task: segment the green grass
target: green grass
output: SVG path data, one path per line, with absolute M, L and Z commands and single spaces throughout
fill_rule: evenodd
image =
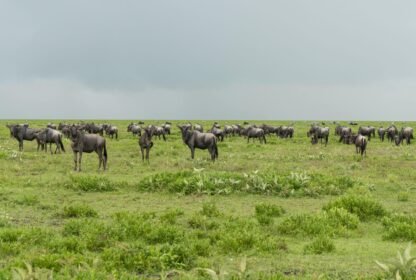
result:
M 99 171 L 97 154 L 83 154 L 83 172 L 73 172 L 73 159 L 69 139 L 63 140 L 67 153 L 55 155 L 36 151 L 36 142 L 24 142 L 24 153 L 18 153 L 18 142 L 10 137 L 5 124 L 14 122 L 3 120 L 0 125 L 0 279 L 8 279 L 17 273 L 40 278 L 53 274 L 56 279 L 146 279 L 174 274 L 177 279 L 210 279 L 209 273 L 228 272 L 226 279 L 319 279 L 346 279 L 383 277 L 383 272 L 375 265 L 375 260 L 388 261 L 410 241 L 415 241 L 414 214 L 416 210 L 414 183 L 416 179 L 416 150 L 414 145 L 397 147 L 390 143 L 372 139 L 368 145 L 367 156 L 363 159 L 355 153 L 355 147 L 338 143 L 338 138 L 333 136 L 335 125 L 331 125 L 331 138 L 328 146 L 312 145 L 306 135 L 310 122 L 296 122 L 294 139 L 279 139 L 274 136 L 268 137 L 268 144 L 248 143 L 241 137 L 228 138 L 219 144 L 219 159 L 215 164 L 211 162 L 207 151 L 197 150 L 194 161 L 190 160 L 190 150 L 183 144 L 176 125 L 182 122 L 173 122 L 173 134 L 167 137 L 167 141 L 155 139 L 150 155 L 150 163 L 144 163 L 139 155 L 138 140 L 126 131 L 129 121 L 109 121 L 119 127 L 120 140 L 107 139 L 108 171 Z M 50 120 L 28 121 L 32 127 L 44 127 Z M 389 122 L 365 122 L 369 125 L 388 127 Z M 282 125 L 290 122 L 270 121 L 270 125 Z M 214 122 L 198 121 L 206 128 Z M 221 124 L 239 123 L 235 121 L 220 121 Z M 243 259 L 247 267 L 241 271 Z M 405 124 L 415 127 L 415 123 Z

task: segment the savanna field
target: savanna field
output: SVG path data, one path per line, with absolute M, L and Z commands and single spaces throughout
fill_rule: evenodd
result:
M 166 142 L 153 138 L 149 164 L 141 160 L 137 137 L 127 132 L 128 121 L 94 121 L 116 125 L 120 131 L 118 140 L 107 139 L 108 171 L 99 171 L 97 154 L 83 154 L 82 172 L 73 172 L 73 156 L 69 138 L 63 141 L 67 153 L 53 154 L 38 151 L 36 142 L 25 141 L 23 153 L 18 152 L 18 142 L 10 136 L 6 123 L 20 123 L 24 121 L 1 120 L 0 126 L 0 279 L 287 279 L 384 279 L 390 277 L 375 262 L 389 263 L 397 261 L 397 251 L 403 251 L 410 241 L 416 241 L 416 144 L 398 146 L 374 137 L 367 146 L 367 156 L 363 158 L 355 153 L 355 146 L 338 143 L 339 136 L 334 136 L 335 124 L 329 123 L 331 130 L 329 145 L 312 145 L 306 134 L 312 122 L 294 122 L 295 134 L 293 139 L 281 139 L 273 135 L 267 137 L 267 144 L 254 143 L 236 135 L 218 143 L 219 160 L 212 164 L 207 150 L 196 150 L 195 159 L 191 161 L 189 148 L 184 145 L 177 125 L 186 122 L 174 121 Z M 60 120 L 27 121 L 31 128 L 45 127 L 48 122 L 59 123 Z M 359 122 L 360 125 L 389 126 L 390 122 Z M 209 129 L 214 121 L 194 121 Z M 271 125 L 286 125 L 290 122 L 266 121 Z M 406 122 L 395 125 L 416 127 L 416 123 Z M 221 125 L 238 123 L 242 121 L 219 121 Z M 157 121 L 146 121 L 145 124 L 163 124 Z

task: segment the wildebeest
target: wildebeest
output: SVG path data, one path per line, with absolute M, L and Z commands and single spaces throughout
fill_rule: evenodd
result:
M 213 127 L 208 131 L 213 134 L 217 137 L 218 140 L 222 142 L 224 139 L 225 134 L 223 130 L 219 128 L 221 127 L 219 125 L 218 123 L 214 123 Z
M 399 144 L 403 143 L 403 140 L 406 140 L 406 144 L 409 145 L 411 144 L 411 139 L 414 139 L 413 134 L 413 128 L 409 127 L 405 127 L 403 128 L 402 128 L 398 135 L 395 136 L 395 141 L 396 145 L 401 145 Z
M 249 143 L 250 138 L 253 138 L 253 142 L 255 137 L 259 139 L 260 143 L 262 143 L 266 144 L 267 143 L 264 130 L 260 128 L 255 128 L 257 127 L 250 126 L 249 128 L 248 126 L 246 133 L 245 131 L 247 138 L 247 143 Z
M 104 129 L 102 125 L 96 125 L 93 123 L 88 123 L 84 126 L 84 130 L 85 130 L 89 133 L 98 134 L 102 136 L 103 136 Z
M 153 130 L 153 134 L 154 136 L 158 136 L 159 141 L 160 139 L 161 135 L 164 141 L 166 141 L 165 130 L 162 126 L 157 126 L 149 125 L 148 128 L 151 128 Z
M 355 126 L 359 124 L 356 122 L 351 122 L 353 121 L 349 122 L 350 125 L 354 125 Z
M 139 125 L 132 123 L 128 126 L 127 131 L 127 132 L 131 132 L 134 136 L 135 135 L 141 136 L 141 132 L 142 128 Z
M 293 138 L 294 132 L 294 127 L 290 126 L 279 126 L 275 131 L 276 135 L 281 138 Z
M 38 151 L 41 144 L 39 141 L 36 136 L 36 133 L 42 131 L 39 129 L 35 129 L 29 128 L 27 124 L 23 124 L 25 125 L 11 125 L 10 127 L 12 135 L 19 143 L 19 151 L 23 151 L 23 141 L 25 140 L 30 141 L 37 140 L 38 147 Z
M 359 135 L 366 136 L 368 137 L 368 141 L 371 141 L 371 137 L 375 137 L 375 128 L 371 126 L 367 126 L 367 127 L 360 126 L 358 132 Z
M 198 131 L 194 130 L 192 132 L 191 127 L 187 126 L 178 126 L 181 131 L 183 142 L 190 148 L 191 152 L 191 158 L 194 159 L 195 148 L 202 149 L 208 149 L 211 156 L 211 160 L 214 161 L 218 158 L 218 154 L 217 139 L 215 135 L 211 133 L 202 133 Z
M 106 142 L 105 138 L 99 135 L 93 134 L 87 134 L 83 131 L 79 129 L 75 126 L 71 126 L 71 139 L 72 143 L 71 145 L 74 155 L 74 165 L 75 163 L 74 170 L 77 171 L 81 171 L 81 163 L 83 151 L 87 153 L 95 152 L 98 154 L 99 160 L 99 170 L 103 164 L 103 170 L 106 170 L 108 155 L 107 156 Z
M 169 122 L 164 122 L 166 123 L 162 125 L 162 126 L 164 130 L 165 134 L 170 135 L 171 133 L 171 123 Z
M 61 151 L 65 152 L 65 149 L 62 140 L 63 136 L 62 133 L 54 129 L 50 128 L 46 128 L 36 134 L 37 140 L 44 146 L 45 150 L 46 153 L 47 151 L 47 144 L 49 144 L 49 148 L 52 155 L 52 144 L 56 145 L 55 153 L 56 155 L 57 151 L 61 152 Z
M 117 138 L 118 140 L 118 128 L 116 126 L 108 125 L 105 129 L 106 135 L 108 135 L 113 139 L 115 135 L 116 140 Z
M 224 131 L 223 129 L 224 135 L 224 136 L 228 137 L 233 135 L 234 134 L 234 130 L 232 126 L 230 125 L 224 125 Z
M 329 138 L 329 134 L 330 130 L 329 127 L 321 127 L 314 125 L 313 124 L 307 134 L 311 139 L 312 144 L 317 144 L 320 138 L 321 142 L 321 144 L 323 144 L 323 140 L 325 140 L 325 146 L 327 146 Z
M 392 125 L 389 126 L 386 131 L 388 141 L 391 142 L 392 142 L 396 139 L 395 138 L 398 134 L 398 130 L 396 126 L 392 124 Z
M 151 126 L 146 128 L 145 129 L 144 127 L 143 132 L 139 140 L 139 146 L 141 151 L 142 157 L 143 162 L 145 158 L 144 151 L 146 151 L 146 160 L 149 161 L 149 156 L 150 150 L 153 146 L 153 142 L 151 141 L 152 139 L 154 128 L 155 127 Z
M 377 130 L 378 134 L 378 135 L 381 141 L 384 142 L 385 135 L 386 133 L 386 129 L 385 129 L 382 127 L 381 127 Z
M 339 130 L 338 134 L 340 137 L 339 142 L 343 142 L 346 145 L 349 140 L 349 139 L 352 134 L 352 129 L 348 127 L 341 127 Z
M 357 154 L 360 153 L 362 157 L 365 153 L 366 156 L 367 139 L 366 137 L 360 134 L 356 135 L 352 135 L 351 138 L 351 143 L 354 143 L 356 148 L 356 152 Z

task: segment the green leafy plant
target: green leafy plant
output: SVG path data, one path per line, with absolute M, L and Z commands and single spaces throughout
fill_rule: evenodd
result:
M 383 263 L 376 261 L 377 265 L 385 272 L 387 277 L 391 279 L 402 280 L 410 280 L 416 278 L 416 257 L 411 257 L 411 244 L 410 242 L 402 254 L 399 250 L 397 254 L 397 258 L 394 262 Z

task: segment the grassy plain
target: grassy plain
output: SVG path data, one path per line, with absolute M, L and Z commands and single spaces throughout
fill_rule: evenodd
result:
M 328 146 L 312 145 L 306 135 L 310 122 L 296 122 L 294 139 L 279 139 L 275 136 L 267 137 L 268 144 L 249 143 L 242 137 L 227 138 L 219 144 L 219 160 L 212 164 L 207 151 L 197 151 L 195 160 L 190 160 L 190 150 L 183 144 L 176 125 L 184 122 L 174 121 L 173 132 L 166 141 L 154 139 L 149 165 L 140 160 L 137 139 L 125 131 L 129 121 L 95 121 L 96 123 L 109 122 L 120 127 L 120 140 L 107 139 L 108 158 L 108 172 L 97 171 L 98 159 L 95 154 L 84 154 L 82 173 L 73 172 L 73 158 L 69 140 L 65 138 L 66 153 L 54 155 L 36 151 L 36 142 L 24 142 L 24 152 L 19 153 L 17 140 L 10 138 L 6 123 L 19 123 L 23 121 L 2 120 L 0 126 L 0 279 L 9 279 L 14 276 L 23 278 L 32 275 L 40 279 L 53 275 L 54 279 L 156 279 L 171 276 L 187 279 L 212 279 L 209 273 L 228 273 L 224 279 L 362 279 L 384 277 L 374 260 L 387 261 L 410 241 L 416 240 L 416 224 L 402 222 L 395 214 L 411 219 L 416 210 L 416 154 L 415 145 L 397 147 L 390 143 L 372 139 L 364 159 L 356 155 L 354 147 L 339 143 L 334 134 L 335 125 L 331 124 L 331 138 Z M 352 199 L 352 206 L 340 203 L 333 211 L 322 209 L 330 202 L 345 197 Z M 31 127 L 44 127 L 49 120 L 28 121 Z M 361 124 L 387 127 L 390 123 L 364 122 Z M 266 121 L 271 125 L 282 125 L 290 122 Z M 238 123 L 234 121 L 219 121 L 222 125 Z M 201 121 L 206 129 L 213 121 Z M 146 120 L 146 124 L 157 124 L 162 122 Z M 405 123 L 414 127 L 416 123 Z

